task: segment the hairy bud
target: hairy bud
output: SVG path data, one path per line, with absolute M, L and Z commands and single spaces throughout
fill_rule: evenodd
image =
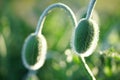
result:
M 34 33 L 29 36 L 28 37 L 25 41 L 23 48 L 22 54 L 23 64 L 24 64 L 26 68 L 33 70 L 40 69 L 38 68 L 42 67 L 43 64 L 45 60 L 47 47 L 46 45 L 46 41 L 43 35 L 35 35 Z
M 83 55 L 85 57 L 89 56 L 91 53 L 92 55 L 92 53 L 95 48 L 98 41 L 99 31 L 98 26 L 94 21 L 90 19 L 88 21 L 86 18 L 82 18 L 84 19 L 81 19 L 79 23 L 75 29 L 73 36 L 74 35 L 73 37 L 72 46 L 75 52 L 79 54 L 79 55 Z

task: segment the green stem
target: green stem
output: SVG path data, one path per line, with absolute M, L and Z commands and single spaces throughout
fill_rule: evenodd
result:
M 47 14 L 51 11 L 51 9 L 58 7 L 58 8 L 62 8 L 66 10 L 70 16 L 75 27 L 77 25 L 77 21 L 75 16 L 71 9 L 66 5 L 61 3 L 58 3 L 51 5 L 47 8 L 46 8 L 40 17 L 37 25 L 36 32 L 35 31 L 36 35 L 42 34 L 41 33 L 43 25 L 45 19 Z
M 83 63 L 86 69 L 92 78 L 92 80 L 96 80 L 96 79 L 93 74 L 86 62 L 84 57 L 82 56 L 80 56 Z
M 89 4 L 87 12 L 86 19 L 90 19 L 91 15 L 95 5 L 96 1 L 97 0 L 91 0 Z

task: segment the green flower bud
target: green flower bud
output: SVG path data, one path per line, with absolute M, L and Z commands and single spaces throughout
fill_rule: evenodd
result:
M 28 37 L 25 41 L 23 48 L 22 55 L 23 65 L 24 63 L 25 67 L 31 70 L 36 70 L 40 68 L 40 66 L 41 68 L 45 60 L 46 56 L 46 49 L 47 51 L 46 41 L 43 35 L 35 35 L 34 33 L 29 36 Z
M 92 55 L 92 53 L 95 48 L 98 41 L 98 37 L 99 33 L 98 26 L 94 21 L 90 19 L 88 21 L 86 18 L 82 18 L 84 19 L 81 19 L 78 25 L 75 29 L 72 44 L 74 51 L 80 55 L 84 56 L 85 57 L 89 56 L 91 53 Z

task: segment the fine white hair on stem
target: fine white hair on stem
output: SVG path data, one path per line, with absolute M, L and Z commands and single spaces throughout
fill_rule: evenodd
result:
M 52 11 L 50 10 L 57 7 L 60 8 L 61 8 L 67 11 L 67 12 L 70 16 L 72 20 L 74 26 L 78 25 L 77 24 L 77 21 L 75 16 L 72 10 L 66 5 L 62 3 L 56 3 L 49 6 L 49 7 L 45 9 L 40 17 L 37 25 L 36 32 L 34 32 L 38 35 L 41 34 L 42 29 L 44 21 L 46 17 L 46 15 L 50 12 L 48 11 Z
M 93 74 L 86 62 L 85 58 L 83 57 L 85 56 L 80 56 L 83 63 L 86 69 L 92 78 L 92 80 L 96 80 L 96 79 Z
M 95 5 L 96 1 L 97 0 L 91 0 L 89 4 L 87 12 L 86 19 L 89 19 L 90 18 Z

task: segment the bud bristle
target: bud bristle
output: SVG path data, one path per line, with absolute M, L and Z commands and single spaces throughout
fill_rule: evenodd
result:
M 96 26 L 96 25 L 92 20 L 88 20 L 84 18 L 85 19 L 81 19 L 78 25 L 75 29 L 73 39 L 72 44 L 74 51 L 80 55 L 83 55 L 87 57 L 88 56 L 92 53 L 96 46 L 98 39 L 98 26 Z

